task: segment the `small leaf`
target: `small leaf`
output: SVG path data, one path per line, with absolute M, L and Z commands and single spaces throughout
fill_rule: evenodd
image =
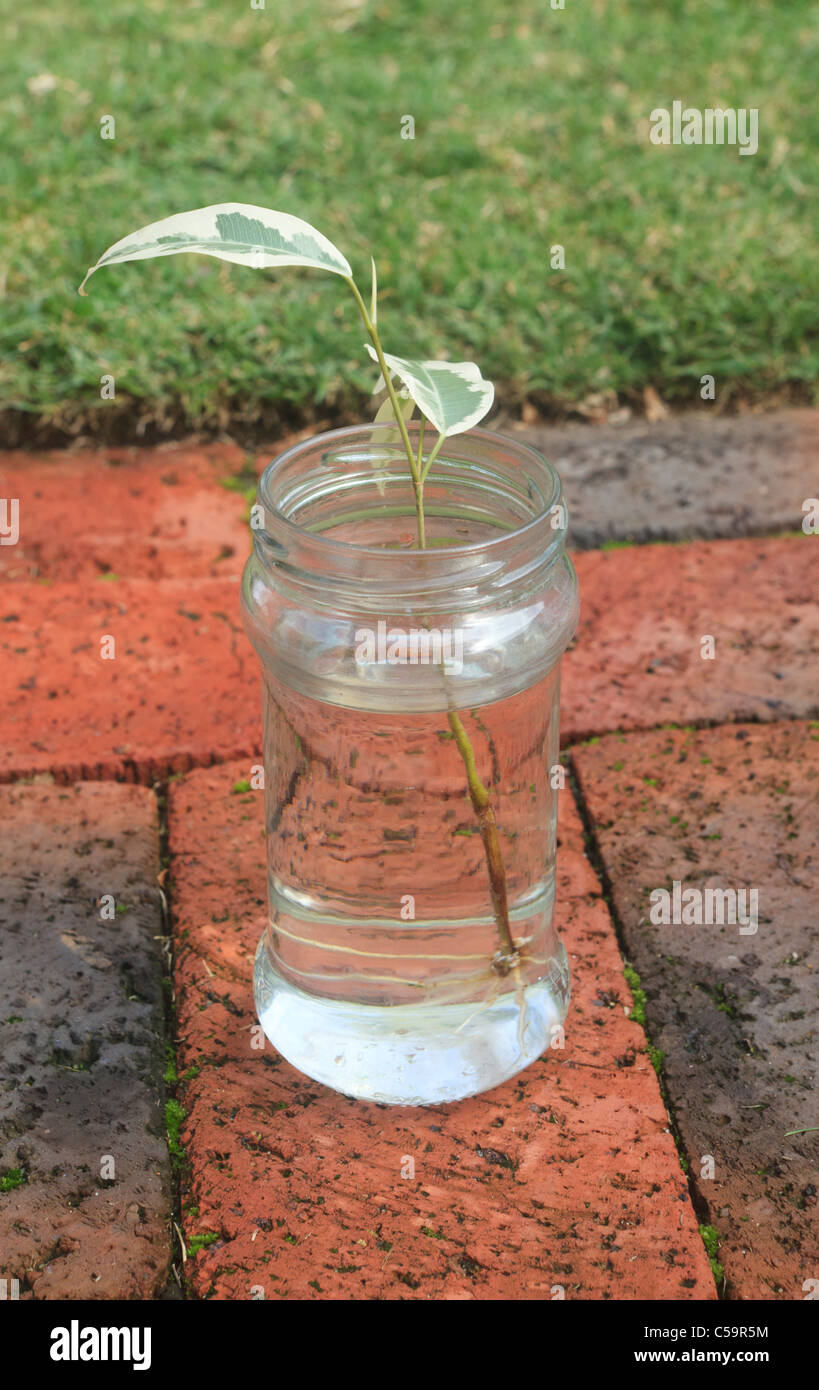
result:
M 374 424 L 381 424 L 391 421 L 395 422 L 396 418 L 390 398 L 388 395 L 379 408 L 374 419 Z M 397 427 L 392 430 L 386 430 L 378 438 L 378 444 L 389 445 L 398 444 L 402 442 L 400 433 Z M 399 397 L 401 413 L 405 421 L 410 421 L 415 407 L 415 403 L 410 396 L 403 398 Z M 376 470 L 383 470 L 389 462 L 388 458 L 380 459 L 376 458 L 373 463 Z M 385 484 L 383 478 L 377 477 L 376 482 L 380 496 L 385 496 Z
M 80 288 L 81 295 L 90 276 L 105 265 L 164 256 L 190 251 L 213 256 L 226 261 L 263 268 L 291 265 L 311 267 L 350 277 L 352 272 L 347 260 L 335 246 L 307 222 L 288 214 L 241 203 L 224 203 L 177 214 L 144 227 L 112 245 L 89 270 Z
M 463 432 L 473 427 L 486 415 L 494 400 L 494 385 L 483 378 L 476 364 L 469 362 L 414 361 L 384 354 L 387 365 L 400 379 L 421 411 L 442 436 L 447 436 Z M 373 349 L 368 343 L 367 349 L 372 359 L 377 360 Z
M 377 412 L 373 423 L 378 424 L 396 419 L 391 399 L 387 396 Z M 405 421 L 410 421 L 416 404 L 410 395 L 403 397 L 399 397 L 401 413 Z

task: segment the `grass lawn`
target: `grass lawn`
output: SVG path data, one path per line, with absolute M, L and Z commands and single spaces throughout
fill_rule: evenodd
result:
M 282 420 L 341 419 L 361 410 L 374 383 L 353 301 L 336 277 L 289 271 L 276 275 L 191 256 L 100 271 L 81 300 L 75 290 L 85 270 L 109 244 L 145 223 L 188 208 L 229 199 L 278 207 L 311 220 L 345 252 L 364 286 L 373 250 L 383 292 L 379 319 L 386 348 L 402 355 L 472 357 L 497 384 L 500 404 L 514 411 L 526 400 L 551 413 L 602 392 L 636 400 L 647 384 L 677 404 L 699 405 L 700 375 L 715 375 L 718 403 L 778 393 L 813 399 L 817 374 L 817 225 L 819 20 L 810 0 L 678 0 L 565 0 L 565 10 L 539 1 L 442 0 L 268 0 L 261 10 L 242 0 L 65 0 L 21 7 L 3 0 L 0 286 L 4 288 L 0 398 L 7 438 L 33 438 L 44 428 L 113 433 L 186 427 L 264 430 Z M 652 145 L 648 113 L 677 99 L 685 105 L 759 108 L 759 152 L 743 158 L 736 147 Z M 100 400 L 101 375 L 115 376 L 116 399 Z M 551 269 L 553 244 L 565 246 L 566 269 Z M 401 139 L 401 117 L 415 118 L 415 140 Z M 101 139 L 100 120 L 115 117 L 115 139 Z

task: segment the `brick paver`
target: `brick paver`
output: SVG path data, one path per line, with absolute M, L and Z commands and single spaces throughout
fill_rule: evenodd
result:
M 648 1027 L 654 1043 L 663 1050 L 665 1081 L 688 1156 L 698 1201 L 719 1234 L 731 1298 L 803 1298 L 802 1282 L 819 1276 L 816 1240 L 818 1135 L 786 1135 L 789 1131 L 817 1124 L 815 1100 L 819 1051 L 816 1014 L 817 874 L 819 867 L 819 724 L 794 723 L 608 737 L 573 754 L 629 952 L 648 995 Z M 650 894 L 655 888 L 672 891 L 675 880 L 681 889 L 756 889 L 759 923 L 735 924 L 652 924 Z
M 237 582 L 203 579 L 195 582 L 134 580 L 75 585 L 62 582 L 46 585 L 12 584 L 0 589 L 0 654 L 10 694 L 0 716 L 0 781 L 50 770 L 60 780 L 111 778 L 150 783 L 171 773 L 258 748 L 260 733 L 259 679 L 256 658 L 240 626 Z
M 3 1063 L 0 1093 L 0 1174 L 8 1190 L 0 1191 L 0 1279 L 18 1281 L 20 1298 L 151 1299 L 163 1288 L 168 1268 L 169 1176 L 159 1078 L 163 1065 L 162 938 L 156 804 L 151 792 L 135 787 L 83 784 L 72 787 L 24 786 L 0 789 L 0 875 L 4 887 L 0 907 L 0 1031 Z
M 240 489 L 250 485 L 255 468 L 236 444 L 197 445 L 188 443 L 152 449 L 125 447 L 94 451 L 54 451 L 33 456 L 20 450 L 0 455 L 0 496 L 19 499 L 19 539 L 16 545 L 0 547 L 0 577 L 14 582 L 43 578 L 88 584 L 105 572 L 131 578 L 161 579 L 228 576 L 240 571 L 247 546 L 246 501 Z
M 581 595 L 581 621 L 574 648 L 566 657 L 560 725 L 566 742 L 619 729 L 645 729 L 665 723 L 726 722 L 740 719 L 771 720 L 811 716 L 819 712 L 817 574 L 819 570 L 819 536 L 705 542 L 683 546 L 649 546 L 577 555 Z M 704 657 L 706 637 L 714 637 L 714 660 Z
M 61 784 L 99 778 L 149 783 L 169 777 L 181 1075 L 190 1168 L 183 1182 L 185 1235 L 216 1237 L 186 1262 L 189 1289 L 196 1295 L 331 1298 L 553 1298 L 713 1298 L 714 1288 L 695 1220 L 708 1220 L 720 1233 L 729 1296 L 799 1298 L 812 1269 L 806 1228 L 816 1202 L 810 1135 L 785 1137 L 786 1129 L 808 1128 L 815 1006 L 809 987 L 807 891 L 816 867 L 815 728 L 783 722 L 819 716 L 815 536 L 736 537 L 799 527 L 803 498 L 815 494 L 816 411 L 775 416 L 555 431 L 535 440 L 565 473 L 576 545 L 721 534 L 733 539 L 578 553 L 582 624 L 564 663 L 562 724 L 626 938 L 648 994 L 648 1018 L 691 1167 L 695 1217 L 641 1029 L 626 1016 L 631 1002 L 610 921 L 569 794 L 563 796 L 558 917 L 573 963 L 574 997 L 565 1043 L 506 1086 L 460 1105 L 419 1112 L 364 1105 L 323 1090 L 272 1052 L 252 1049 L 251 964 L 266 910 L 260 794 L 232 790 L 259 757 L 258 665 L 238 622 L 238 580 L 249 542 L 244 491 L 274 449 L 249 458 L 233 443 L 0 457 L 0 495 L 20 498 L 20 542 L 0 548 L 0 648 L 5 698 L 0 716 L 0 782 L 49 772 Z M 19 1168 L 27 1181 L 0 1194 L 0 1218 L 12 1232 L 0 1277 L 21 1278 L 24 1296 L 152 1297 L 168 1270 L 167 1175 L 155 1059 L 159 983 L 154 801 L 141 787 L 47 785 L 1 789 L 12 912 L 1 933 L 10 1001 L 0 1016 L 8 1068 L 0 1175 Z M 734 950 L 714 929 L 647 926 L 644 893 L 676 878 L 685 884 L 759 884 L 761 925 Z M 111 924 L 95 920 L 102 875 L 131 906 Z M 115 1186 L 95 1177 L 106 1152 L 116 1160 Z M 735 725 L 699 732 L 658 725 Z M 42 986 L 43 961 L 57 964 Z
M 802 525 L 804 499 L 818 495 L 819 410 L 803 409 L 719 418 L 705 402 L 698 411 L 655 423 L 640 420 L 617 426 L 583 425 L 514 429 L 513 436 L 530 442 L 555 464 L 562 478 L 570 510 L 570 543 L 576 548 L 591 548 L 612 540 L 638 541 L 738 537 L 796 530 Z
M 172 849 L 180 1069 L 200 1068 L 183 1091 L 188 1115 L 184 1136 L 191 1167 L 185 1235 L 217 1236 L 185 1266 L 194 1291 L 201 1296 L 250 1298 L 260 1287 L 267 1298 L 553 1298 L 559 1285 L 567 1298 L 712 1298 L 715 1292 L 641 1028 L 626 1017 L 631 1003 L 611 925 L 596 878 L 582 852 L 582 831 L 568 795 L 563 798 L 558 897 L 560 926 L 572 960 L 575 993 L 563 1052 L 554 1050 L 513 1081 L 477 1099 L 424 1110 L 371 1106 L 335 1094 L 297 1072 L 270 1048 L 252 1049 L 251 959 L 266 915 L 261 793 L 233 791 L 247 767 L 237 764 L 192 773 L 170 787 L 169 823 Z M 401 1178 L 408 1157 L 414 1161 L 415 1177 Z
M 19 498 L 21 535 L 17 547 L 0 548 L 0 576 L 15 579 L 82 579 L 110 570 L 128 577 L 167 578 L 222 574 L 245 549 L 244 498 L 224 485 L 247 486 L 264 464 L 302 436 L 294 434 L 248 454 L 232 442 L 200 444 L 194 439 L 155 447 L 115 446 L 96 450 L 8 451 L 0 454 L 0 496 Z M 656 423 L 640 420 L 617 426 L 582 425 L 505 428 L 512 438 L 532 443 L 556 465 L 563 479 L 571 514 L 571 545 L 576 548 L 594 548 L 610 540 L 646 541 L 759 535 L 800 528 L 804 499 L 817 495 L 816 460 L 819 453 L 819 410 L 800 409 L 719 419 L 705 404 L 698 412 Z
M 260 730 L 257 664 L 239 623 L 237 576 L 231 579 L 89 581 L 88 585 L 15 583 L 0 589 L 0 656 L 12 696 L 0 716 L 0 780 L 50 769 L 59 779 L 114 777 L 145 782 L 216 760 L 258 753 Z M 582 601 L 581 624 L 574 647 L 565 657 L 561 725 L 566 742 L 620 728 L 644 728 L 663 723 L 785 718 L 819 713 L 819 689 L 815 677 L 819 614 L 815 599 L 816 537 L 704 543 L 682 547 L 651 546 L 577 555 Z M 701 657 L 703 636 L 714 636 L 716 660 Z M 103 660 L 103 637 L 115 637 L 115 660 Z

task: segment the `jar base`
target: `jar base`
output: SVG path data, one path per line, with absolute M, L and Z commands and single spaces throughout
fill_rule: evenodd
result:
M 569 1004 L 569 971 L 565 950 L 559 942 L 549 975 L 520 990 L 504 993 L 488 1003 L 424 1004 L 381 1006 L 354 1003 L 308 994 L 284 979 L 273 967 L 263 933 L 256 956 L 254 990 L 257 1013 L 266 1036 L 290 1063 L 313 1079 L 353 1098 L 386 1104 L 421 1106 L 455 1101 L 487 1091 L 519 1073 L 560 1038 L 554 1030 L 563 1023 Z

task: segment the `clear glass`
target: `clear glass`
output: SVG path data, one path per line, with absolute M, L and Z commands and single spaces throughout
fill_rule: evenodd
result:
M 385 425 L 334 431 L 297 446 L 267 467 L 254 513 L 254 549 L 243 580 L 243 620 L 262 662 L 269 917 L 257 954 L 254 984 L 259 1020 L 276 1048 L 304 1073 L 349 1095 L 390 1104 L 449 1102 L 490 1088 L 524 1068 L 552 1043 L 569 1007 L 568 963 L 553 926 L 558 759 L 559 662 L 578 620 L 577 582 L 565 548 L 566 512 L 555 470 L 529 447 L 478 429 L 446 441 L 425 483 L 426 551 L 416 548 L 415 507 L 406 458 L 394 428 Z M 468 781 L 469 757 L 492 810 L 477 808 Z

